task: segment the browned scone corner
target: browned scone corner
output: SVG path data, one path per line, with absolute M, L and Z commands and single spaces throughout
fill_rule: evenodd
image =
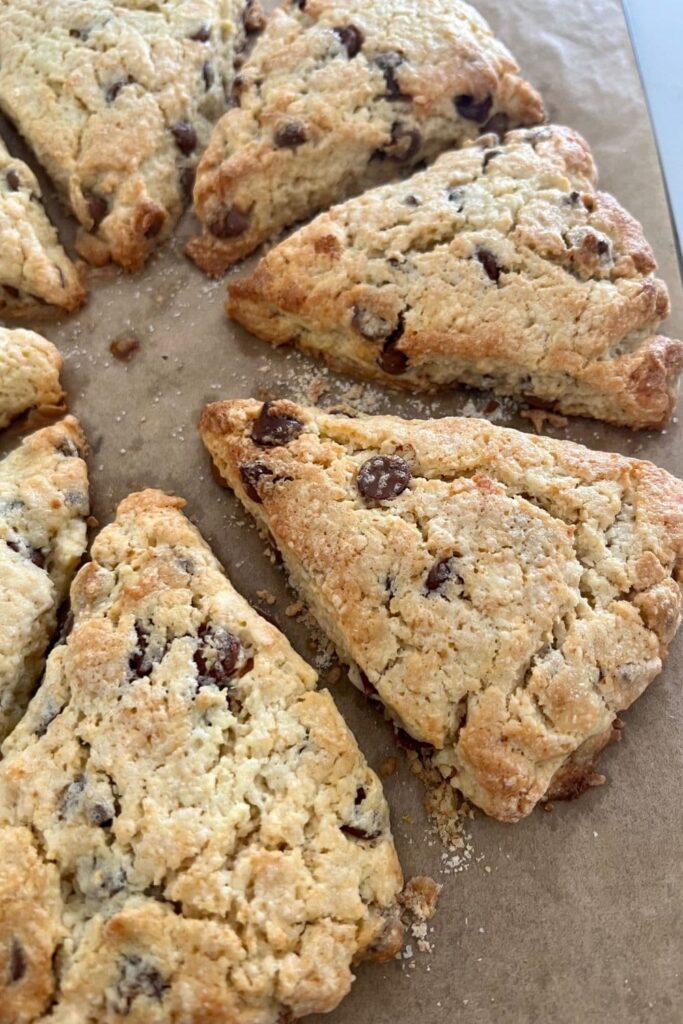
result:
M 216 276 L 285 227 L 366 188 L 391 179 L 488 129 L 538 124 L 544 117 L 542 101 L 536 91 L 521 77 L 516 62 L 478 13 L 460 0 L 329 0 L 290 0 L 276 10 L 235 81 L 235 106 L 223 116 L 199 165 L 194 193 L 194 206 L 204 232 L 188 244 L 187 253 L 207 272 Z
M 504 821 L 517 821 L 546 796 L 572 795 L 598 780 L 594 761 L 619 726 L 618 718 L 658 675 L 681 619 L 683 563 L 683 483 L 653 464 L 463 418 L 411 421 L 394 417 L 333 414 L 283 401 L 225 401 L 205 407 L 199 430 L 220 474 L 274 539 L 294 583 L 350 670 L 350 679 L 371 698 L 381 701 L 397 724 L 422 746 L 432 768 L 484 811 Z
M 565 414 L 589 416 L 633 428 L 662 429 L 673 413 L 683 361 L 683 342 L 657 333 L 670 308 L 666 285 L 655 276 L 656 260 L 639 224 L 609 194 L 596 190 L 596 170 L 587 144 L 576 132 L 554 125 L 498 136 L 488 135 L 460 151 L 445 154 L 430 168 L 402 182 L 381 187 L 331 209 L 269 251 L 249 276 L 230 284 L 228 314 L 258 336 L 276 345 L 290 343 L 325 360 L 334 368 L 400 388 L 415 390 L 442 389 L 460 383 L 520 397 Z
M 399 896 L 402 880 L 381 783 L 367 763 L 327 691 L 316 689 L 317 676 L 275 628 L 263 619 L 235 592 L 199 531 L 182 515 L 183 500 L 150 490 L 128 496 L 93 544 L 92 557 L 71 586 L 73 629 L 49 656 L 44 681 L 18 726 L 3 745 L 0 784 L 0 1024 L 31 1024 L 41 1021 L 154 1024 L 276 1024 L 333 1009 L 351 988 L 353 965 L 362 958 L 388 959 L 402 948 Z

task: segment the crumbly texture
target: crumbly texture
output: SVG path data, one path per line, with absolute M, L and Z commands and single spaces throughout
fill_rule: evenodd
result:
M 63 362 L 60 354 L 53 344 L 34 332 L 20 329 L 9 330 L 0 326 L 0 428 L 6 427 L 13 418 L 30 409 L 58 406 L 64 397 L 59 378 Z
M 455 418 L 415 421 L 380 416 L 349 418 L 281 401 L 266 405 L 252 400 L 220 402 L 205 409 L 200 430 L 219 472 L 273 538 L 295 583 L 360 688 L 383 704 L 445 779 L 491 815 L 512 822 L 527 814 L 554 784 L 575 794 L 593 779 L 593 760 L 612 735 L 617 712 L 629 706 L 658 674 L 681 617 L 683 553 L 683 483 L 650 463 L 492 426 L 488 421 Z
M 0 970 L 0 1023 L 17 1024 L 49 1019 L 50 1024 L 171 1024 L 273 1024 L 333 1008 L 348 991 L 356 958 L 394 956 L 403 940 L 396 899 L 402 883 L 382 789 L 326 691 L 316 691 L 316 673 L 294 652 L 283 635 L 256 614 L 231 586 L 205 542 L 180 512 L 183 502 L 153 490 L 129 496 L 92 546 L 93 561 L 82 569 L 71 589 L 75 625 L 67 641 L 51 653 L 43 683 L 22 722 L 5 744 L 0 776 L 0 897 L 3 870 L 17 869 L 3 914 L 6 970 Z M 27 879 L 20 868 L 28 861 L 36 865 Z
M 84 302 L 86 293 L 75 267 L 60 244 L 56 231 L 48 218 L 42 203 L 42 193 L 35 175 L 25 163 L 11 156 L 0 137 L 0 316 L 7 319 L 32 318 L 76 309 Z M 0 27 L 2 23 L 2 13 L 0 8 Z
M 249 0 L 162 0 L 153 4 L 130 0 L 14 0 L 0 5 L 0 106 L 25 136 L 82 226 L 77 249 L 90 263 L 101 265 L 112 259 L 128 270 L 138 270 L 154 247 L 168 235 L 190 198 L 197 159 L 208 140 L 212 125 L 224 111 L 232 83 L 235 50 L 244 42 L 243 16 Z
M 86 548 L 86 521 L 89 511 L 87 467 L 82 457 L 85 441 L 77 419 L 68 417 L 57 424 L 35 432 L 0 462 L 0 740 L 4 739 L 24 712 L 43 668 L 45 653 L 56 626 L 57 611 L 67 595 L 69 584 Z
M 596 171 L 586 141 L 567 127 L 545 127 L 510 132 L 503 141 L 491 134 L 462 150 L 441 156 L 434 166 L 404 182 L 380 187 L 323 214 L 269 252 L 250 276 L 231 285 L 228 312 L 252 332 L 276 345 L 289 342 L 326 360 L 334 367 L 395 386 L 419 390 L 448 387 L 457 382 L 527 398 L 565 413 L 586 415 L 633 427 L 661 428 L 672 415 L 679 374 L 683 368 L 683 343 L 656 334 L 670 307 L 666 286 L 653 275 L 657 265 L 640 226 L 608 193 L 596 191 Z
M 478 135 L 483 125 L 514 126 L 536 124 L 543 119 L 542 101 L 533 88 L 521 78 L 515 61 L 474 8 L 457 0 L 297 0 L 276 10 L 235 83 L 235 107 L 220 120 L 198 170 L 193 202 L 205 231 L 187 247 L 190 255 L 204 270 L 217 275 L 279 230 L 368 187 L 399 176 L 404 171 Z

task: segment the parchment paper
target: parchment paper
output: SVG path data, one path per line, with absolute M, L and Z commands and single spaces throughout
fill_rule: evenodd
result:
M 422 786 L 410 773 L 385 721 L 343 677 L 330 688 L 373 767 L 397 754 L 401 769 L 385 783 L 405 875 L 429 874 L 444 885 L 439 910 L 427 938 L 434 950 L 421 953 L 410 936 L 413 955 L 383 967 L 361 966 L 350 997 L 327 1020 L 329 1024 L 451 1024 L 575 1024 L 683 1021 L 683 799 L 683 698 L 680 685 L 683 645 L 679 636 L 663 675 L 627 714 L 622 743 L 608 750 L 601 761 L 609 783 L 547 813 L 539 810 L 517 826 L 505 826 L 478 815 L 471 825 L 472 858 L 466 871 L 452 872 L 452 856 L 427 830 Z M 58 344 L 66 358 L 65 380 L 73 409 L 84 423 L 92 450 L 90 465 L 95 512 L 102 523 L 109 521 L 116 503 L 133 489 L 157 485 L 185 496 L 189 510 L 244 596 L 272 616 L 305 657 L 314 656 L 305 627 L 284 613 L 292 599 L 280 571 L 264 556 L 264 546 L 231 495 L 216 485 L 194 426 L 204 403 L 221 397 L 258 395 L 261 388 L 301 400 L 320 367 L 311 360 L 273 350 L 228 322 L 223 313 L 224 282 L 212 283 L 183 258 L 180 237 L 134 278 L 105 271 L 81 315 L 38 328 Z M 545 96 L 551 118 L 576 126 L 593 144 L 603 183 L 643 222 L 671 291 L 674 312 L 670 332 L 683 331 L 683 298 L 656 152 L 619 0 L 480 0 L 478 5 Z M 662 435 L 634 434 L 575 419 L 566 430 L 548 431 L 595 447 L 644 456 L 683 476 L 680 427 L 673 425 Z M 462 393 L 427 402 L 367 388 L 376 409 L 420 416 L 482 411 L 487 399 Z M 117 334 L 133 330 L 141 339 L 141 352 L 129 365 L 112 360 L 107 346 Z M 498 413 L 498 421 L 530 430 L 529 422 Z M 279 600 L 268 608 L 257 591 L 270 590 Z M 17 441 L 17 430 L 2 439 L 4 450 Z M 180 234 L 193 230 L 189 217 Z

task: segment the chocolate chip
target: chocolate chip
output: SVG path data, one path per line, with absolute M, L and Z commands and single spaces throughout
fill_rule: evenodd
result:
M 84 42 L 89 36 L 90 30 L 86 28 L 82 29 L 77 29 L 73 28 L 69 30 L 69 37 L 79 39 Z
M 510 120 L 507 114 L 501 112 L 494 115 L 482 128 L 482 133 L 494 133 L 502 137 L 510 130 Z
M 95 803 L 88 807 L 87 811 L 87 815 L 92 824 L 98 827 L 105 828 L 109 828 L 113 823 L 113 813 L 112 808 L 99 803 Z
M 376 688 L 370 681 L 367 675 L 360 669 L 358 669 L 360 679 L 363 690 L 366 696 L 372 696 L 377 695 L 378 692 Z
M 183 202 L 187 205 L 191 203 L 193 197 L 193 193 L 196 176 L 196 167 L 188 166 L 181 170 L 179 176 L 179 186 Z
M 86 783 L 84 775 L 79 775 L 63 790 L 58 803 L 58 819 L 65 820 L 72 816 L 78 808 Z
M 136 954 L 127 954 L 122 957 L 118 964 L 118 973 L 115 989 L 107 996 L 108 1011 L 125 1016 L 129 1014 L 134 1000 L 139 996 L 143 996 L 149 999 L 161 1000 L 163 994 L 169 987 L 169 983 L 156 968 Z
M 211 88 L 215 81 L 215 73 L 213 67 L 209 61 L 205 61 L 202 66 L 202 76 L 205 86 L 205 90 L 207 91 Z
M 419 150 L 422 143 L 421 133 L 415 128 L 410 128 L 400 122 L 395 122 L 391 127 L 391 143 L 382 150 L 376 151 L 378 156 L 383 156 L 387 155 L 399 163 L 405 163 L 413 159 Z
M 471 94 L 461 94 L 455 98 L 454 102 L 457 110 L 462 117 L 468 120 L 472 120 L 482 124 L 488 120 L 492 104 L 492 97 L 489 95 L 478 101 Z
M 482 248 L 477 250 L 476 257 L 482 265 L 488 277 L 493 281 L 498 283 L 502 269 L 493 253 L 486 249 Z
M 437 590 L 450 579 L 455 576 L 455 563 L 453 557 L 449 557 L 436 562 L 431 568 L 428 573 L 426 581 L 426 589 L 430 592 Z
M 253 501 L 257 503 L 263 503 L 257 488 L 259 482 L 264 476 L 273 476 L 273 471 L 263 462 L 256 461 L 243 464 L 240 467 L 240 476 L 246 495 Z
M 487 149 L 484 153 L 483 157 L 482 168 L 485 171 L 490 161 L 494 159 L 502 152 L 498 149 Z
M 111 104 L 116 98 L 123 88 L 135 82 L 135 80 L 131 75 L 119 79 L 110 84 L 105 93 L 105 96 L 107 103 Z
M 355 26 L 351 24 L 346 26 L 337 26 L 333 30 L 340 40 L 346 49 L 349 59 L 355 57 L 361 49 L 364 41 L 364 37 L 361 31 Z
M 402 457 L 395 455 L 378 455 L 370 458 L 364 462 L 359 471 L 357 478 L 357 487 L 360 493 L 364 497 L 376 500 L 390 500 L 399 496 L 408 486 L 412 477 L 411 470 L 407 463 Z
M 396 738 L 400 746 L 405 749 L 419 752 L 425 749 L 426 745 L 422 742 L 417 740 L 403 729 L 397 728 L 396 731 Z
M 211 27 L 208 23 L 204 23 L 193 33 L 188 37 L 192 40 L 202 42 L 206 42 L 210 40 L 211 36 Z
M 386 51 L 377 54 L 374 59 L 374 63 L 382 70 L 387 88 L 386 98 L 394 100 L 403 99 L 408 99 L 408 96 L 402 92 L 396 76 L 396 72 L 399 66 L 405 62 L 404 56 L 399 51 Z
M 254 421 L 251 433 L 251 438 L 254 443 L 262 447 L 276 447 L 288 444 L 300 435 L 304 424 L 295 417 L 284 414 L 272 412 L 272 402 L 265 402 L 258 416 Z
M 118 336 L 112 340 L 109 346 L 110 351 L 115 358 L 121 361 L 127 362 L 131 360 L 140 349 L 140 340 L 133 334 L 124 334 Z
M 351 321 L 351 326 L 363 337 L 371 341 L 383 340 L 389 337 L 392 331 L 392 325 L 383 317 L 360 305 L 353 306 L 353 313 Z
M 274 143 L 279 148 L 296 148 L 307 141 L 307 135 L 305 126 L 302 122 L 295 120 L 291 120 L 277 127 L 274 136 Z
M 460 212 L 464 209 L 465 193 L 464 187 L 456 187 L 448 190 L 447 195 L 448 200 L 456 205 L 456 212 Z
M 18 191 L 21 184 L 19 176 L 17 172 L 14 168 L 10 168 L 6 173 L 6 179 L 8 186 L 11 191 Z
M 210 232 L 215 237 L 222 239 L 236 237 L 244 233 L 249 226 L 249 216 L 234 206 L 233 206 L 214 215 L 207 225 Z
M 154 238 L 158 236 L 164 224 L 165 216 L 162 209 L 158 208 L 149 212 L 146 217 L 146 226 L 144 232 L 144 237 L 148 239 Z
M 204 625 L 198 632 L 201 646 L 196 651 L 193 659 L 198 671 L 198 687 L 214 684 L 220 689 L 226 688 L 230 678 L 235 672 L 242 649 L 239 639 L 231 633 L 221 627 L 213 627 Z
M 606 254 L 610 252 L 610 244 L 608 240 L 598 238 L 596 245 L 596 250 L 597 254 L 601 256 Z
M 377 360 L 379 367 L 385 372 L 391 375 L 399 375 L 405 372 L 408 365 L 408 358 L 405 352 L 397 347 L 397 343 L 404 333 L 404 315 L 400 314 L 398 324 L 385 343 L 382 350 Z
M 347 824 L 341 826 L 340 829 L 344 834 L 352 838 L 369 841 L 378 838 L 381 834 L 380 830 L 371 832 L 361 827 Z
M 92 221 L 92 230 L 97 231 L 100 225 L 107 214 L 109 209 L 107 200 L 102 196 L 95 192 L 91 191 L 85 191 L 83 197 L 87 206 L 88 213 Z
M 367 794 L 363 786 L 357 788 L 354 800 L 354 805 L 357 806 L 361 804 L 366 798 Z
M 27 965 L 25 953 L 23 948 L 16 938 L 13 938 L 11 943 L 9 957 L 9 984 L 15 984 L 21 980 L 26 974 Z
M 18 299 L 20 295 L 20 291 L 16 288 L 12 286 L 8 285 L 4 285 L 3 289 L 11 298 Z
M 39 549 L 32 549 L 30 557 L 31 562 L 39 568 L 44 569 L 46 562 L 46 557 L 44 553 Z
M 143 629 L 140 623 L 135 622 L 136 643 L 136 647 L 129 657 L 129 668 L 133 678 L 142 678 L 148 675 L 152 667 L 152 661 L 147 652 L 150 640 L 149 634 Z
M 196 131 L 188 121 L 179 121 L 171 124 L 170 129 L 178 148 L 184 155 L 188 156 L 195 150 L 197 143 L 197 138 Z
M 71 458 L 78 457 L 80 454 L 79 450 L 75 444 L 71 439 L 66 438 L 56 446 L 56 451 L 63 456 Z
M 417 207 L 421 205 L 420 201 L 414 194 L 409 194 L 404 197 L 402 201 L 404 205 L 412 207 Z
M 34 729 L 34 735 L 41 738 L 47 731 L 51 722 L 63 711 L 63 705 L 57 703 L 49 697 Z
M 574 190 L 564 197 L 566 201 L 568 201 L 571 205 L 575 205 L 579 202 L 580 198 L 580 193 Z

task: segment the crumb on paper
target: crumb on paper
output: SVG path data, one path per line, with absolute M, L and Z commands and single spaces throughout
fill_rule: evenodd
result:
M 120 361 L 127 362 L 131 361 L 140 348 L 140 341 L 137 335 L 129 332 L 118 335 L 110 342 L 109 349 L 113 356 Z
M 287 606 L 284 613 L 290 618 L 294 618 L 300 615 L 304 610 L 304 604 L 302 600 L 298 599 Z
M 436 911 L 440 892 L 443 887 L 428 876 L 415 876 L 408 881 L 399 897 L 400 904 L 420 921 L 425 922 L 431 919 Z
M 383 761 L 379 767 L 379 773 L 382 778 L 388 778 L 392 776 L 397 772 L 399 764 L 398 759 L 394 756 L 390 756 Z
M 337 665 L 333 665 L 329 670 L 327 674 L 327 680 L 331 683 L 336 683 L 340 680 L 342 675 L 341 668 Z
M 274 605 L 277 599 L 271 592 L 265 589 L 260 590 L 256 590 L 256 596 L 270 606 Z
M 550 411 L 539 408 L 522 409 L 519 414 L 521 418 L 525 419 L 532 423 L 535 431 L 540 434 L 544 431 L 546 424 L 554 428 L 563 428 L 567 426 L 569 421 L 566 417 L 554 413 Z
M 330 385 L 328 380 L 324 376 L 320 376 L 313 379 L 308 386 L 306 394 L 309 402 L 313 405 L 317 405 L 320 399 L 326 392 L 330 390 Z

